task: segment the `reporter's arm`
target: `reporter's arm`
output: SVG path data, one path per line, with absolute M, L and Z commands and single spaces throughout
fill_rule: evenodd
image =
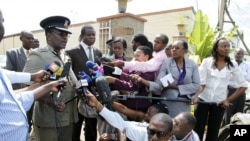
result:
M 55 92 L 59 91 L 58 86 L 62 83 L 64 82 L 62 81 L 51 81 L 51 82 L 44 85 L 33 90 L 34 92 L 34 99 L 37 100 L 38 100 L 42 97 L 50 92 Z
M 136 120 L 142 121 L 145 115 L 143 112 L 133 110 L 125 106 L 120 103 L 116 102 L 113 102 L 112 107 L 113 105 L 113 108 L 117 110 L 119 112 L 133 119 L 138 119 Z
M 42 85 L 44 84 L 40 83 L 35 83 L 31 85 L 24 88 L 18 89 L 13 91 L 18 94 L 19 93 L 26 91 L 30 91 L 35 89 L 41 86 Z
M 2 69 L 4 74 L 6 75 L 12 84 L 15 83 L 23 83 L 30 82 L 31 78 L 31 74 L 29 73 L 18 72 L 5 70 L 6 69 Z

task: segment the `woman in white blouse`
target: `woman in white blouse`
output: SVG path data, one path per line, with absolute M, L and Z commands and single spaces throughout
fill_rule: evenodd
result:
M 240 72 L 239 68 L 238 68 L 237 64 L 233 63 L 228 55 L 230 50 L 230 45 L 228 40 L 224 38 L 219 38 L 214 44 L 212 50 L 212 57 L 207 58 L 203 60 L 201 65 L 199 71 L 201 82 L 201 88 L 198 94 L 200 100 L 207 102 L 212 102 L 218 104 L 205 104 L 199 103 L 195 111 L 195 115 L 197 120 L 196 126 L 194 130 L 199 134 L 200 140 L 203 140 L 204 131 L 206 123 L 208 126 L 205 141 L 217 141 L 218 134 L 224 113 L 225 109 L 229 107 L 231 102 L 239 97 L 246 89 L 247 83 Z M 229 81 L 231 75 L 232 75 L 236 83 L 239 87 L 235 93 L 229 97 L 227 97 L 227 89 Z

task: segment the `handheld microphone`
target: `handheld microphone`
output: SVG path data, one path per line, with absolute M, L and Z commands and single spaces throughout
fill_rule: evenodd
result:
M 127 74 L 121 71 L 123 70 L 117 67 L 112 67 L 107 65 L 103 65 L 103 68 L 104 72 L 110 72 L 115 75 L 119 75 L 123 74 L 127 75 Z
M 88 84 L 92 83 L 92 81 L 90 77 L 91 76 L 89 76 L 83 71 L 81 72 L 79 72 L 78 76 L 79 80 L 78 82 L 77 80 L 76 87 L 76 88 L 80 88 L 81 86 L 81 81 L 80 80 L 84 79 L 83 80 L 85 81 L 85 79 Z M 86 82 L 84 82 L 84 83 L 85 83 Z M 87 86 L 88 86 L 88 85 L 87 84 Z
M 87 61 L 86 64 L 86 65 L 90 71 L 97 71 L 99 66 L 97 66 L 99 65 L 91 61 Z
M 104 72 L 102 67 L 95 63 L 91 61 L 87 61 L 86 64 L 86 65 L 90 71 L 91 73 L 91 78 L 94 80 L 99 77 L 103 75 L 103 71 Z
M 63 68 L 63 70 L 59 78 L 59 80 L 67 80 L 67 78 L 69 74 L 71 66 L 71 63 L 70 62 L 66 62 Z M 67 84 L 64 82 L 65 83 L 61 83 L 58 87 L 59 90 Z M 57 98 L 59 98 L 61 93 L 60 90 L 57 96 Z
M 85 96 L 85 92 L 86 93 L 88 89 L 87 87 L 90 86 L 87 84 L 90 84 L 92 80 L 91 79 L 84 71 L 80 72 L 79 73 L 78 78 L 79 78 L 78 82 L 76 84 L 77 91 L 78 97 L 85 98 L 85 99 L 88 104 L 88 100 Z
M 60 64 L 58 61 L 54 61 L 54 62 L 50 64 L 46 64 L 45 66 L 45 70 L 50 73 L 50 78 L 48 79 L 52 80 L 56 80 L 56 74 L 55 73 L 59 70 L 61 65 Z
M 105 57 L 103 57 L 99 60 L 101 60 L 101 62 L 112 62 L 112 59 Z
M 68 76 L 70 71 L 71 65 L 71 63 L 70 62 L 66 62 L 63 68 L 63 70 L 61 74 L 60 78 L 64 78 Z

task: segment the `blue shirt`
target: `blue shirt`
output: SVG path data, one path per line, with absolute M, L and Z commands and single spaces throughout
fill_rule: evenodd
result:
M 26 73 L 19 73 L 10 71 L 2 70 L 0 67 L 0 141 L 27 141 L 28 139 L 28 124 L 27 120 L 26 113 L 30 108 L 34 100 L 33 92 L 31 91 L 23 92 L 18 94 L 14 93 L 13 89 L 12 88 L 11 83 L 18 83 L 16 82 L 22 83 L 29 82 L 30 80 L 30 74 Z

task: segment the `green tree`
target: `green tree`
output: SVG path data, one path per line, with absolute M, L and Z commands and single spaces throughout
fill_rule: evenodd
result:
M 200 64 L 203 59 L 210 56 L 211 54 L 212 46 L 214 41 L 218 36 L 218 30 L 214 29 L 210 27 L 209 20 L 207 15 L 203 14 L 201 10 L 198 10 L 195 16 L 195 19 L 192 32 L 186 32 L 186 37 L 188 38 L 188 42 L 190 47 L 189 52 L 189 57 L 194 60 L 199 64 Z M 223 36 L 230 40 L 236 32 L 238 28 L 238 26 L 234 26 L 233 28 L 229 30 L 229 32 L 223 34 Z
M 198 10 L 195 16 L 195 19 L 192 32 L 191 33 L 187 32 L 186 35 L 187 39 L 188 37 L 188 42 L 190 46 L 190 50 L 189 51 L 191 59 L 193 57 L 195 57 L 198 64 L 205 58 L 211 55 L 211 51 L 213 42 L 214 41 L 215 33 L 214 29 L 210 27 L 209 23 L 208 16 L 203 14 L 201 10 Z

